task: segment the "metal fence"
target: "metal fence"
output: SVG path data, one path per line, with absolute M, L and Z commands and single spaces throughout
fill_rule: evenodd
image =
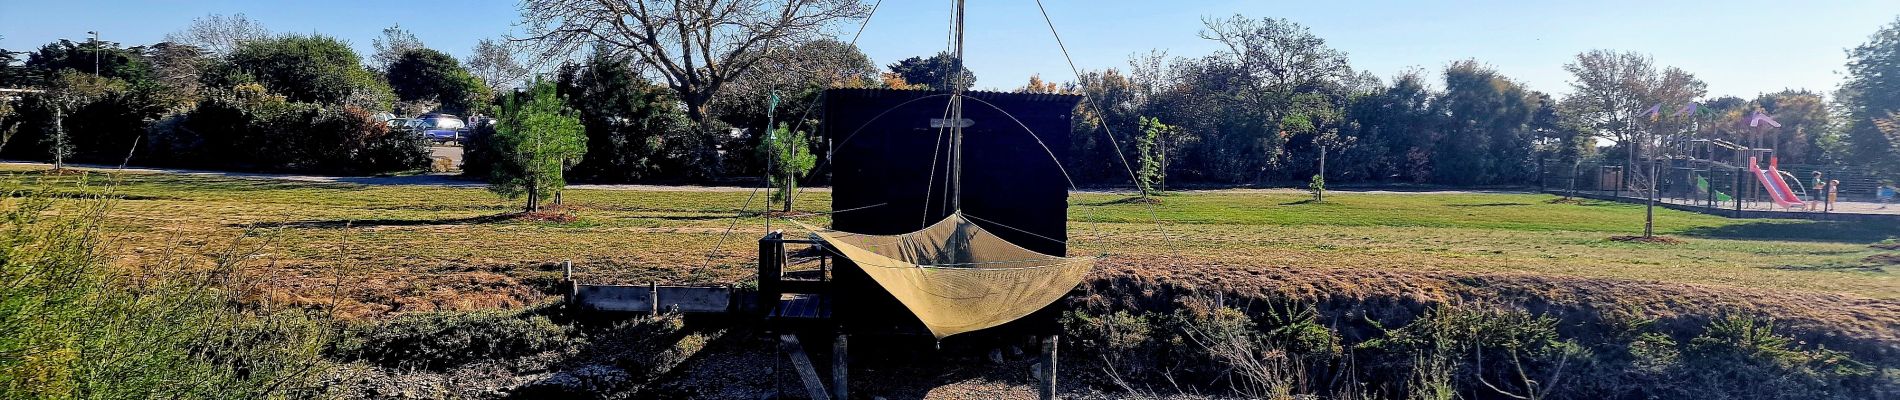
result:
M 1741 210 L 1754 209 L 1775 209 L 1766 187 L 1744 166 L 1693 159 L 1656 159 L 1653 163 L 1640 161 L 1634 164 L 1618 162 L 1546 163 L 1540 169 L 1539 186 L 1546 191 L 1642 199 L 1650 195 L 1650 175 L 1654 175 L 1656 195 L 1659 201 L 1696 206 Z M 1873 202 L 1880 182 L 1879 176 L 1867 169 L 1806 165 L 1780 165 L 1778 169 L 1794 193 L 1805 201 L 1817 200 L 1826 195 L 1825 189 L 1818 190 L 1812 186 L 1813 172 L 1820 172 L 1823 181 L 1837 180 L 1836 201 Z

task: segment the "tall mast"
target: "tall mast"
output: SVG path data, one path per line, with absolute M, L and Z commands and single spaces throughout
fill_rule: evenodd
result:
M 952 69 L 949 78 L 951 119 L 951 147 L 950 152 L 951 172 L 950 181 L 951 201 L 950 208 L 955 212 L 960 213 L 962 156 L 963 130 L 963 89 L 964 26 L 964 0 L 955 0 L 955 13 L 954 22 L 951 28 L 954 38 Z

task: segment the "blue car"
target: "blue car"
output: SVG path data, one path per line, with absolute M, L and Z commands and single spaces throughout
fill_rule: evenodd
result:
M 420 133 L 423 138 L 432 142 L 442 144 L 458 144 L 468 131 L 467 126 L 464 121 L 452 115 L 444 114 L 427 114 L 414 119 L 411 126 L 413 130 Z

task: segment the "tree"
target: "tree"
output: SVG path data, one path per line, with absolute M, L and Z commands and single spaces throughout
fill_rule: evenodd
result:
M 121 47 L 119 43 L 89 39 L 83 43 L 63 39 L 56 42 L 46 44 L 28 55 L 24 65 L 31 81 L 40 84 L 52 84 L 61 71 L 71 71 L 97 75 L 103 77 L 118 79 L 134 83 L 148 82 L 151 78 L 150 67 L 142 56 L 143 47 Z
M 490 95 L 481 81 L 463 69 L 457 60 L 447 54 L 431 49 L 424 48 L 408 50 L 385 68 L 386 79 L 399 100 L 407 102 L 433 100 L 439 103 L 443 111 L 461 114 L 476 111 Z
M 565 186 L 564 171 L 580 160 L 587 150 L 581 122 L 562 104 L 553 82 L 535 81 L 527 92 L 503 97 L 494 136 L 489 140 L 496 154 L 501 156 L 490 169 L 489 190 L 507 198 L 527 197 L 526 212 L 536 212 L 541 209 L 541 202 L 547 194 L 558 194 Z
M 288 35 L 270 39 L 247 42 L 232 53 L 213 79 L 216 87 L 229 87 L 249 81 L 261 84 L 271 92 L 283 95 L 291 101 L 333 104 L 347 103 L 371 110 L 387 110 L 391 101 L 390 87 L 361 66 L 359 56 L 346 44 L 334 38 L 320 35 Z
M 777 49 L 818 37 L 832 24 L 864 17 L 868 9 L 857 0 L 788 0 L 781 2 L 762 0 L 708 0 L 688 2 L 652 0 L 525 0 L 521 6 L 523 25 L 528 33 L 522 40 L 538 45 L 544 59 L 560 59 L 593 44 L 612 55 L 634 55 L 633 59 L 664 80 L 686 106 L 687 115 L 703 129 L 711 127 L 713 111 L 708 108 L 726 85 L 765 60 Z
M 203 49 L 193 45 L 174 42 L 162 42 L 148 47 L 145 52 L 145 60 L 151 67 L 152 79 L 170 95 L 168 105 L 175 108 L 182 108 L 194 103 L 202 87 L 200 76 L 209 60 Z
M 26 69 L 19 64 L 26 52 L 12 51 L 0 48 L 0 88 L 12 88 L 25 86 L 33 83 L 30 75 Z M 0 36 L 0 40 L 4 40 L 4 36 Z
M 1461 184 L 1491 184 L 1503 182 L 1519 182 L 1527 178 L 1532 150 L 1528 127 L 1535 110 L 1533 100 L 1521 86 L 1474 60 L 1453 62 L 1444 71 L 1446 90 L 1433 104 L 1444 118 L 1433 161 L 1434 181 Z
M 1578 108 L 1573 113 L 1601 137 L 1616 142 L 1630 164 L 1636 163 L 1639 154 L 1634 147 L 1646 135 L 1670 130 L 1665 124 L 1649 119 L 1647 110 L 1658 103 L 1679 106 L 1702 96 L 1706 91 L 1706 85 L 1689 73 L 1673 67 L 1665 67 L 1659 71 L 1648 56 L 1632 52 L 1617 52 L 1606 50 L 1593 50 L 1576 55 L 1576 60 L 1563 67 L 1575 76 L 1572 82 L 1573 94 L 1563 102 Z
M 1061 87 L 1055 83 L 1042 80 L 1038 74 L 1032 74 L 1028 81 L 1024 86 L 1017 89 L 1016 92 L 1021 93 L 1062 93 Z
M 793 132 L 788 124 L 781 122 L 766 138 L 767 145 L 761 147 L 767 154 L 762 157 L 772 160 L 775 171 L 768 174 L 768 184 L 774 187 L 774 191 L 771 195 L 771 201 L 782 203 L 781 211 L 790 212 L 794 203 L 793 195 L 797 187 L 797 180 L 803 177 L 815 167 L 817 158 L 812 152 L 809 135 L 804 131 Z
M 1140 165 L 1136 182 L 1144 197 L 1161 194 L 1165 187 L 1166 172 L 1167 166 L 1166 139 L 1178 128 L 1161 123 L 1158 119 L 1144 116 L 1141 120 L 1141 133 L 1136 142 L 1136 155 Z
M 515 57 L 514 49 L 504 42 L 486 38 L 479 41 L 468 58 L 463 62 L 469 73 L 481 80 L 485 86 L 495 90 L 505 90 L 510 88 L 528 74 L 528 70 Z
M 1070 133 L 1070 154 L 1098 155 L 1091 157 L 1071 157 L 1065 168 L 1075 180 L 1086 182 L 1105 182 L 1139 184 L 1121 179 L 1136 179 L 1118 155 L 1134 152 L 1132 140 L 1114 140 L 1113 134 L 1122 138 L 1133 139 L 1142 133 L 1141 120 L 1145 111 L 1145 99 L 1140 95 L 1141 89 L 1127 76 L 1112 68 L 1101 71 L 1085 71 L 1079 81 L 1064 90 L 1071 93 L 1084 93 L 1089 100 L 1077 105 Z
M 762 157 L 763 140 L 770 121 L 786 121 L 792 123 L 795 129 L 816 125 L 819 114 L 816 107 L 824 90 L 830 88 L 877 87 L 879 67 L 857 47 L 848 43 L 827 38 L 808 41 L 772 54 L 768 64 L 772 68 L 755 68 L 739 76 L 721 93 L 712 106 L 719 121 L 749 132 L 762 132 L 738 137 L 724 136 L 720 145 L 732 156 L 725 160 L 728 173 L 753 175 L 767 167 L 769 159 Z M 774 109 L 769 104 L 775 96 L 781 103 Z
M 1319 152 L 1290 151 L 1288 147 L 1309 144 L 1313 142 L 1289 143 L 1284 123 L 1298 120 L 1288 118 L 1302 95 L 1320 95 L 1326 104 L 1342 104 L 1351 89 L 1343 81 L 1352 74 L 1344 53 L 1326 46 L 1325 41 L 1298 24 L 1282 19 L 1250 19 L 1238 15 L 1224 19 L 1205 18 L 1201 37 L 1219 43 L 1227 49 L 1202 58 L 1177 61 L 1171 74 L 1178 79 L 1180 96 L 1165 102 L 1172 110 L 1164 115 L 1191 134 L 1200 136 L 1199 147 L 1182 158 L 1184 172 L 1194 173 L 1197 168 L 1221 180 L 1233 182 L 1262 182 L 1272 178 L 1300 176 L 1308 164 L 1289 159 Z
M 1314 192 L 1314 201 L 1323 201 L 1326 170 L 1326 157 L 1330 150 L 1344 144 L 1348 139 L 1340 138 L 1339 131 L 1342 120 L 1339 109 L 1323 95 L 1308 93 L 1295 96 L 1292 108 L 1279 124 L 1283 136 L 1294 136 L 1306 138 L 1318 154 L 1318 170 L 1310 179 L 1309 188 Z
M 201 50 L 207 55 L 213 57 L 223 57 L 235 51 L 240 46 L 248 42 L 269 38 L 272 34 L 263 25 L 249 19 L 242 13 L 227 16 L 216 13 L 193 19 L 192 23 L 182 30 L 167 34 L 164 40 L 168 42 L 193 46 Z
M 4 150 L 6 144 L 11 141 L 21 124 L 21 119 L 18 110 L 14 105 L 12 99 L 0 98 L 0 150 Z
M 941 52 L 929 58 L 913 57 L 902 60 L 887 67 L 891 73 L 895 74 L 909 84 L 921 85 L 931 90 L 947 91 L 954 87 L 961 90 L 971 89 L 976 78 L 973 72 L 959 62 L 954 56 L 947 52 Z
M 1755 101 L 1763 111 L 1771 116 L 1783 126 L 1777 130 L 1772 142 L 1781 162 L 1785 164 L 1820 164 L 1826 157 L 1822 150 L 1825 143 L 1838 140 L 1835 136 L 1827 103 L 1820 94 L 1807 91 L 1790 89 L 1775 93 L 1762 94 Z
M 1876 120 L 1888 118 L 1893 111 L 1900 110 L 1900 19 L 1896 19 L 1872 35 L 1867 42 L 1848 52 L 1847 75 L 1837 98 L 1845 117 L 1844 141 L 1848 160 L 1855 164 L 1876 168 L 1889 176 L 1900 175 L 1900 138 L 1882 130 Z
M 66 161 L 74 154 L 77 147 L 71 131 L 65 118 L 75 110 L 115 93 L 127 91 L 127 83 L 121 80 L 106 78 L 70 70 L 66 70 L 58 73 L 43 95 L 50 100 L 54 114 L 52 121 L 47 127 L 47 136 L 43 139 L 46 143 L 55 169 L 61 169 Z
M 1253 78 L 1264 80 L 1270 87 L 1285 88 L 1309 85 L 1317 81 L 1332 80 L 1349 76 L 1352 72 L 1345 53 L 1327 46 L 1325 40 L 1311 33 L 1308 28 L 1286 19 L 1263 18 L 1255 20 L 1238 15 L 1224 19 L 1204 19 L 1205 28 L 1200 33 L 1202 38 L 1219 42 L 1229 49 L 1222 56 L 1238 62 Z
M 414 34 L 401 28 L 399 24 L 383 29 L 381 38 L 372 39 L 372 47 L 374 51 L 371 60 L 376 69 L 383 70 L 400 59 L 405 54 L 413 50 L 424 49 L 428 48 Z
M 1342 170 L 1331 175 L 1336 177 L 1366 179 L 1396 179 L 1414 182 L 1424 182 L 1431 178 L 1433 170 L 1431 153 L 1440 124 L 1431 103 L 1440 95 L 1430 87 L 1422 70 L 1408 70 L 1395 77 L 1391 86 L 1379 88 L 1350 100 L 1346 111 L 1349 122 L 1345 124 L 1350 136 L 1358 138 L 1353 145 L 1340 152 Z
M 692 133 L 693 122 L 685 117 L 670 89 L 652 82 L 637 72 L 637 65 L 626 57 L 595 52 L 582 63 L 563 66 L 558 73 L 559 92 L 578 113 L 585 129 L 588 151 L 570 171 L 576 179 L 609 182 L 632 182 L 678 176 L 693 166 L 683 164 L 678 155 L 686 151 L 677 147 Z

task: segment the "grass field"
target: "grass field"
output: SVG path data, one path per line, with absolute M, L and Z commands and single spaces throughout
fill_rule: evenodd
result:
M 765 194 L 744 192 L 570 190 L 563 196 L 570 223 L 497 217 L 518 207 L 477 187 L 375 186 L 156 174 L 46 176 L 18 167 L 6 171 L 9 181 L 66 192 L 109 193 L 119 198 L 109 223 L 121 261 L 135 265 L 182 246 L 210 253 L 243 250 L 263 281 L 258 301 L 279 306 L 334 308 L 343 316 L 372 317 L 404 312 L 522 306 L 547 298 L 559 276 L 558 262 L 573 259 L 582 279 L 593 281 L 738 284 L 751 278 L 754 240 L 765 228 L 762 217 L 733 218 L 742 208 L 757 209 Z M 1512 193 L 1333 193 L 1322 203 L 1310 203 L 1303 192 L 1247 190 L 1185 193 L 1167 196 L 1158 206 L 1126 201 L 1122 194 L 1083 193 L 1072 196 L 1072 251 L 1106 255 L 1113 271 L 1163 269 L 1172 274 L 1203 274 L 1209 281 L 1271 286 L 1307 278 L 1391 273 L 1409 276 L 1513 276 L 1693 286 L 1699 290 L 1824 295 L 1846 301 L 1893 305 L 1900 297 L 1899 265 L 1886 264 L 1870 244 L 1900 235 L 1900 225 L 1873 223 L 1730 219 L 1658 209 L 1657 231 L 1683 240 L 1676 245 L 1610 241 L 1611 236 L 1641 233 L 1642 207 L 1602 202 L 1554 202 L 1556 196 Z M 799 201 L 799 209 L 828 210 L 827 193 L 807 191 Z M 1169 265 L 1218 265 L 1205 271 L 1182 270 Z

